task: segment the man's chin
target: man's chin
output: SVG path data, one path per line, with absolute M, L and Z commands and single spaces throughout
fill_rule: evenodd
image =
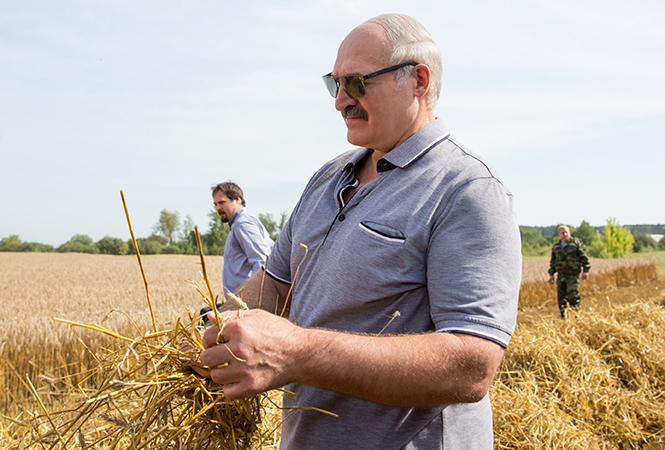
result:
M 355 146 L 362 147 L 367 147 L 368 142 L 368 138 L 360 130 L 348 128 L 347 131 L 347 139 L 350 144 Z

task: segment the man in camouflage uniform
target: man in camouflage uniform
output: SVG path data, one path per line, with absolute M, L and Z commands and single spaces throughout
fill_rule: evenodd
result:
M 577 238 L 571 237 L 570 228 L 562 224 L 557 230 L 560 240 L 553 246 L 549 271 L 550 277 L 547 283 L 554 284 L 554 273 L 558 273 L 556 280 L 557 284 L 557 294 L 559 310 L 563 319 L 565 316 L 565 310 L 569 304 L 571 308 L 579 309 L 580 303 L 580 296 L 578 291 L 580 284 L 580 271 L 582 271 L 581 280 L 587 280 L 590 267 L 590 263 L 588 254 L 582 241 Z

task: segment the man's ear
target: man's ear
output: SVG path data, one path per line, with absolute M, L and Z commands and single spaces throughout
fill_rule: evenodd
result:
M 427 65 L 423 64 L 419 64 L 413 69 L 413 74 L 415 77 L 416 82 L 415 91 L 415 95 L 419 97 L 424 97 L 428 91 L 430 86 L 431 78 L 431 73 L 430 69 Z

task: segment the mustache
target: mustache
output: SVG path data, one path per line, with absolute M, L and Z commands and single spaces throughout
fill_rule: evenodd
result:
M 368 119 L 368 115 L 366 111 L 361 107 L 356 105 L 357 106 L 348 106 L 342 111 L 342 115 L 344 119 L 349 118 L 360 118 L 367 121 Z

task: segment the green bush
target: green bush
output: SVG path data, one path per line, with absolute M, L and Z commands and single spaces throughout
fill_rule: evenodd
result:
M 145 255 L 149 255 L 162 254 L 164 249 L 166 246 L 166 238 L 159 236 L 152 235 L 147 238 L 140 238 L 136 239 L 137 244 L 140 254 Z M 135 254 L 133 244 L 130 245 L 128 254 Z
M 635 240 L 633 244 L 633 252 L 637 252 L 636 253 L 649 250 L 654 250 L 657 248 L 658 244 L 652 237 L 645 233 L 639 232 L 634 232 L 633 236 Z
M 546 255 L 550 252 L 551 246 L 550 241 L 543 236 L 541 230 L 535 227 L 520 226 L 519 228 L 521 236 L 522 246 L 522 254 L 529 257 Z
M 119 238 L 114 238 L 109 236 L 105 236 L 95 244 L 101 254 L 118 255 L 125 255 L 129 252 L 129 247 L 128 243 Z
M 80 234 L 76 234 L 67 242 L 58 247 L 56 250 L 61 253 L 75 252 L 80 253 L 99 254 L 99 249 L 95 246 L 91 237 L 87 235 Z
M 23 242 L 18 235 L 11 235 L 0 240 L 0 252 L 51 252 L 56 251 L 54 247 L 50 245 L 33 242 Z
M 611 218 L 607 220 L 603 235 L 603 240 L 606 246 L 608 252 L 612 258 L 622 258 L 631 252 L 634 243 L 634 239 L 629 229 L 619 225 L 616 219 Z
M 164 247 L 162 250 L 162 254 L 170 254 L 193 255 L 198 255 L 198 250 L 196 246 L 189 243 L 181 241 L 182 242 L 176 242 Z
M 597 232 L 596 236 L 591 244 L 586 246 L 590 256 L 596 258 L 601 258 L 606 259 L 611 258 L 611 256 L 607 249 L 606 245 L 602 239 L 601 234 Z
M 0 251 L 9 252 L 20 252 L 25 251 L 21 248 L 23 248 L 23 243 L 20 239 L 18 235 L 10 235 L 9 237 L 3 238 L 0 242 Z

